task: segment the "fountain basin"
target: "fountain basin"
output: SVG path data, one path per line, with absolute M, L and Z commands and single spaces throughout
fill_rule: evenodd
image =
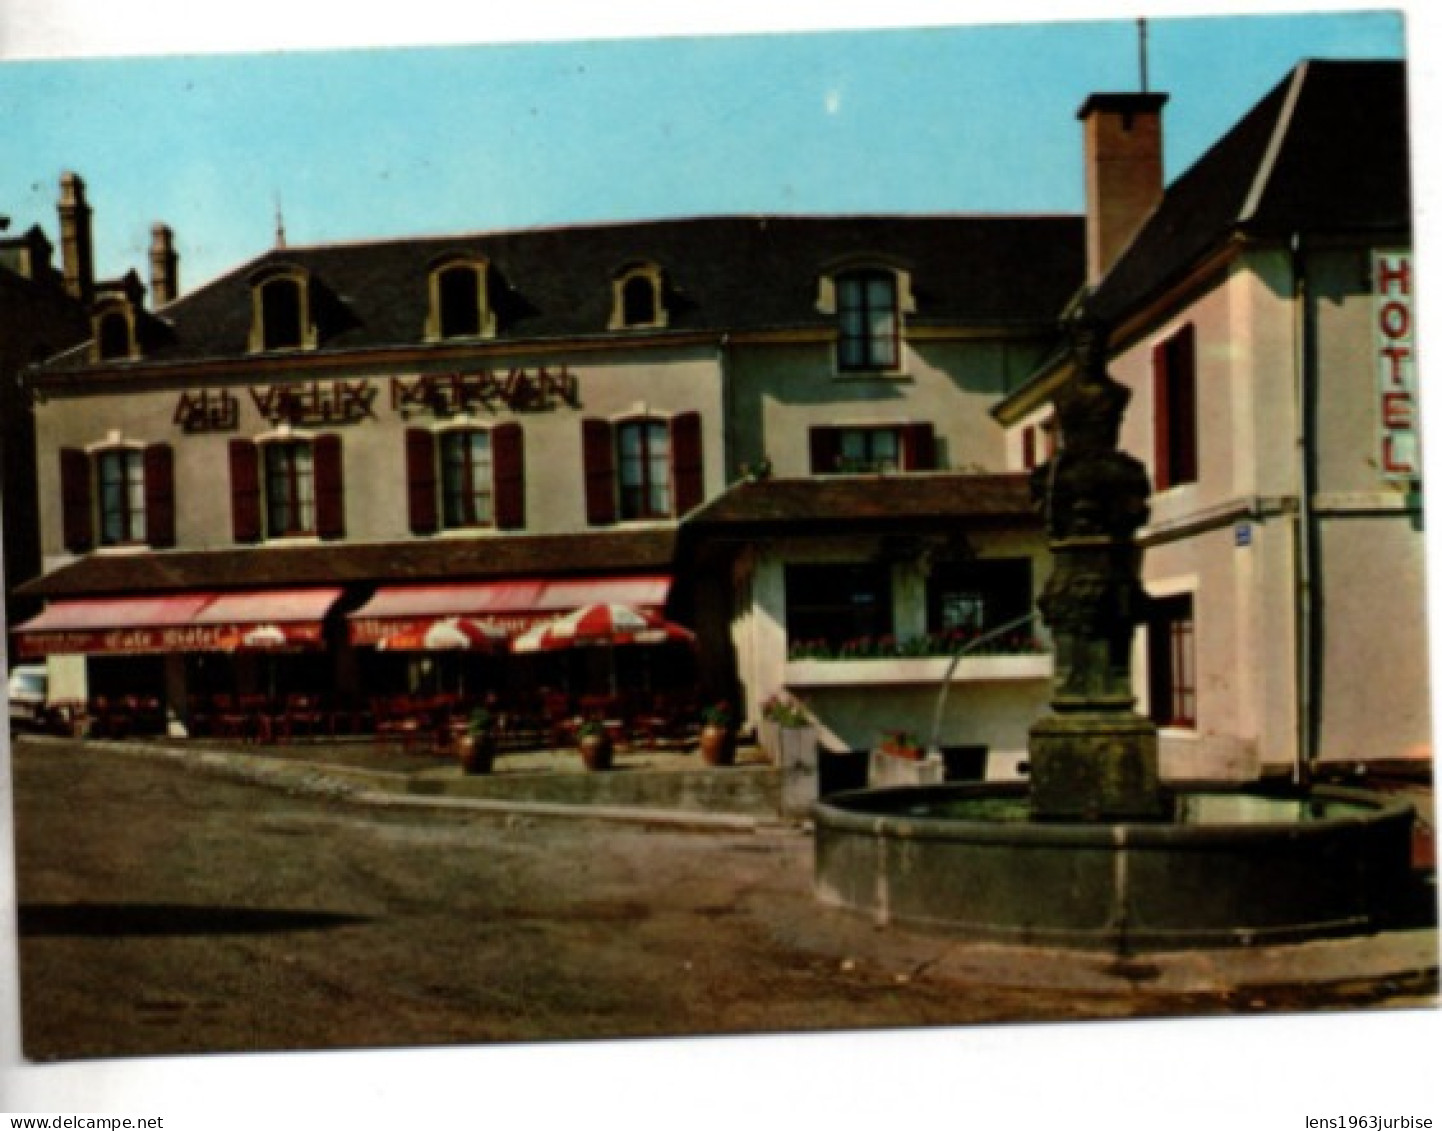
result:
M 1025 783 L 943 785 L 855 791 L 831 796 L 815 807 L 815 889 L 820 902 L 868 914 L 878 921 L 1012 943 L 1128 952 L 1270 944 L 1377 931 L 1398 919 L 1412 889 L 1411 835 L 1415 812 L 1408 801 L 1358 790 L 1320 787 L 1300 796 L 1243 791 L 1182 791 L 1171 794 L 1174 817 L 1163 821 L 1079 823 L 1032 820 Z

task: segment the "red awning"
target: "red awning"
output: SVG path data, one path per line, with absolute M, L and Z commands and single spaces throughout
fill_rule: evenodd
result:
M 313 648 L 323 646 L 322 620 L 342 591 L 337 588 L 259 591 L 240 593 L 193 593 L 154 597 L 80 599 L 52 603 L 38 616 L 14 629 L 17 655 L 28 659 L 55 654 L 127 654 Z
M 378 645 L 396 636 L 421 637 L 435 622 L 454 617 L 466 617 L 486 627 L 516 635 L 536 623 L 591 603 L 613 603 L 658 610 L 664 606 L 671 586 L 670 576 L 652 575 L 564 580 L 519 580 L 503 582 L 383 587 L 363 607 L 350 614 L 350 640 L 356 645 Z

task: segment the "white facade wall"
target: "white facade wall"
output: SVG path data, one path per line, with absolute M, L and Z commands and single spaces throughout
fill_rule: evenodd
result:
M 162 388 L 131 389 L 114 382 L 105 394 L 51 395 L 36 407 L 43 554 L 46 572 L 71 560 L 62 544 L 59 450 L 125 443 L 171 443 L 175 453 L 176 548 L 184 550 L 233 548 L 228 448 L 230 439 L 275 435 L 277 430 L 261 413 L 250 390 L 308 381 L 366 383 L 374 390 L 373 416 L 354 423 L 293 427 L 296 436 L 334 432 L 342 437 L 347 544 L 410 540 L 404 435 L 408 427 L 438 428 L 468 423 L 489 426 L 517 420 L 524 430 L 526 524 L 523 530 L 468 529 L 435 537 L 506 537 L 587 531 L 580 421 L 589 416 L 615 420 L 640 414 L 668 417 L 691 410 L 701 413 L 705 497 L 714 497 L 726 482 L 721 367 L 714 347 L 561 356 L 489 358 L 447 366 L 446 372 L 566 370 L 576 378 L 579 405 L 559 404 L 544 410 L 515 412 L 504 407 L 441 419 L 414 408 L 405 413 L 392 406 L 392 380 L 412 381 L 422 373 L 414 368 L 311 377 L 301 356 L 290 379 L 265 375 L 204 384 L 193 378 Z M 183 392 L 228 391 L 238 404 L 236 429 L 188 434 L 173 419 Z
M 1285 247 L 1244 253 L 1216 284 L 1190 295 L 1114 357 L 1109 372 L 1133 391 L 1120 445 L 1155 468 L 1156 434 L 1152 350 L 1190 323 L 1196 332 L 1198 481 L 1154 493 L 1144 544 L 1143 583 L 1156 598 L 1189 592 L 1194 596 L 1197 709 L 1196 729 L 1162 731 L 1163 774 L 1176 778 L 1248 778 L 1267 767 L 1288 768 L 1304 755 L 1300 737 L 1313 725 L 1316 755 L 1323 761 L 1425 757 L 1430 751 L 1423 535 L 1407 493 L 1385 483 L 1378 470 L 1378 421 L 1367 247 L 1307 251 L 1305 296 L 1295 297 L 1291 254 Z M 1303 472 L 1299 444 L 1299 384 L 1304 335 L 1310 352 L 1311 412 L 1306 415 L 1315 462 L 1313 588 L 1320 618 L 1315 703 L 1309 703 L 1300 651 L 1305 607 L 1299 591 L 1304 544 L 1298 511 Z M 1138 634 L 1134 667 L 1141 709 L 1147 708 L 1145 629 Z M 1012 453 L 1023 425 L 1010 427 Z

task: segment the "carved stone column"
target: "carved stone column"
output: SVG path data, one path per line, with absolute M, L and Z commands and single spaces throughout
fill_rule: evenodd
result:
M 1139 583 L 1141 554 L 1133 535 L 1147 517 L 1150 485 L 1143 465 L 1117 448 L 1120 423 L 1131 393 L 1105 372 L 1106 338 L 1100 327 L 1083 323 L 1075 328 L 1076 375 L 1054 400 L 1062 441 L 1057 454 L 1032 475 L 1032 496 L 1045 518 L 1054 568 L 1038 604 L 1056 642 L 1052 711 L 1030 729 L 1031 809 L 1037 819 L 1077 820 L 1160 819 L 1167 811 L 1158 780 L 1155 724 L 1135 712 L 1131 683 L 1131 648 L 1136 624 L 1144 617 L 1147 598 Z

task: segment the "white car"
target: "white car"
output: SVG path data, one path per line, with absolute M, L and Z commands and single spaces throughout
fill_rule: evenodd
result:
M 15 727 L 35 727 L 41 725 L 46 718 L 48 695 L 48 672 L 44 665 L 18 665 L 10 674 L 7 687 L 10 723 Z

